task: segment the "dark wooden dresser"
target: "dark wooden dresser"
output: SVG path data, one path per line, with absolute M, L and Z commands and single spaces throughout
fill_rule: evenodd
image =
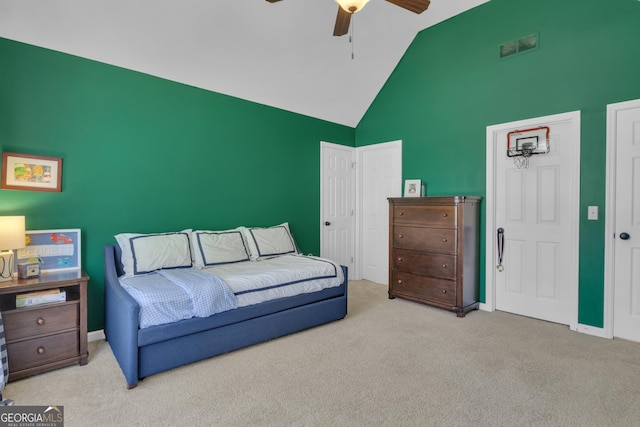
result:
M 0 283 L 0 303 L 8 353 L 9 382 L 53 369 L 78 363 L 84 366 L 88 361 L 87 326 L 87 284 L 89 277 L 79 270 L 72 271 L 43 273 L 40 277 L 32 279 L 17 279 Z M 16 307 L 16 295 L 52 290 L 64 291 L 66 296 L 64 301 L 24 307 Z
M 458 317 L 464 317 L 467 312 L 478 308 L 479 227 L 480 197 L 456 196 L 448 197 L 389 198 L 389 299 L 399 297 L 450 310 L 456 313 Z

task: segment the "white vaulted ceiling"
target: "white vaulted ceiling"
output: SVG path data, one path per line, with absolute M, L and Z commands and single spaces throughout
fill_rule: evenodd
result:
M 349 35 L 335 38 L 332 34 L 338 5 L 332 0 L 285 0 L 273 4 L 259 0 L 0 0 L 0 37 L 6 38 L 79 56 L 205 89 L 352 127 L 356 126 L 419 31 L 488 1 L 484 0 L 432 0 L 429 9 L 420 16 L 382 0 L 372 0 L 352 18 L 353 44 L 349 43 Z

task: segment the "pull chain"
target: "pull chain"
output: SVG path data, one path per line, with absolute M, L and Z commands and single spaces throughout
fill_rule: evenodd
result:
M 353 61 L 355 57 L 354 54 L 354 16 L 352 15 L 351 23 L 350 28 L 350 32 L 349 41 L 351 45 L 351 50 L 352 50 L 351 54 L 351 58 Z

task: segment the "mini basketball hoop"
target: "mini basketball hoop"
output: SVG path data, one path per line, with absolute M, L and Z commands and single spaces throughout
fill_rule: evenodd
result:
M 531 155 L 544 154 L 548 153 L 550 148 L 549 141 L 549 135 L 550 131 L 549 127 L 544 126 L 530 129 L 512 131 L 507 134 L 507 156 L 512 157 L 517 168 L 528 168 Z

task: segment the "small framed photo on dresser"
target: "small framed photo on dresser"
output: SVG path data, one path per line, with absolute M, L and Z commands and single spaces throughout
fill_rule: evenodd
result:
M 404 193 L 404 197 L 420 197 L 424 196 L 424 187 L 422 184 L 421 180 L 417 179 L 411 179 L 409 180 L 405 180 Z

